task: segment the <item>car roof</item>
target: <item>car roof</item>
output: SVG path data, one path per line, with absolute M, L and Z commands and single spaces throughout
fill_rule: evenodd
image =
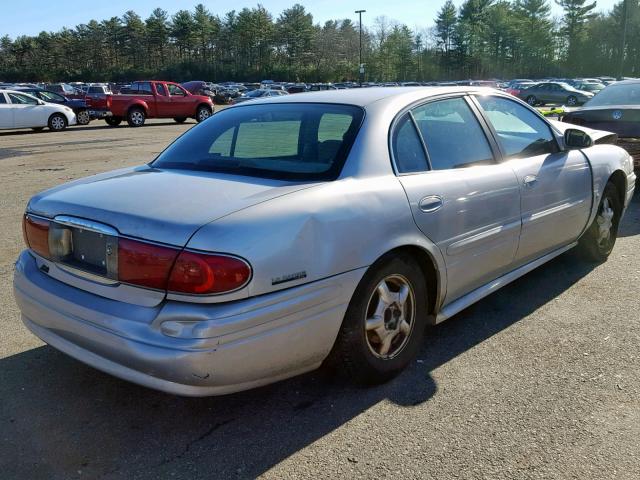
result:
M 272 97 L 268 99 L 253 101 L 252 106 L 261 103 L 301 103 L 305 102 L 318 103 L 344 104 L 364 107 L 383 100 L 394 101 L 404 98 L 408 103 L 422 99 L 450 93 L 459 93 L 500 92 L 499 90 L 483 87 L 454 87 L 433 86 L 429 87 L 391 87 L 357 88 L 350 89 L 307 92 L 289 96 Z

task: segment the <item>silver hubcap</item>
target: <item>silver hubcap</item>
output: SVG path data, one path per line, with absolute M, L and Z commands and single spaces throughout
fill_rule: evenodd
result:
M 81 124 L 85 124 L 89 123 L 90 120 L 88 112 L 84 111 L 83 112 L 79 112 L 77 116 L 78 122 Z
M 537 100 L 533 97 L 531 97 L 528 99 L 528 103 L 531 105 L 535 105 L 536 101 Z
M 64 120 L 60 117 L 54 117 L 51 122 L 52 128 L 55 130 L 60 130 L 64 128 L 65 124 Z
M 144 116 L 141 112 L 137 111 L 136 111 L 131 114 L 131 118 L 132 122 L 136 125 L 142 125 L 144 121 Z
M 575 98 L 571 97 L 570 97 L 567 102 L 569 106 L 570 105 L 575 105 L 577 102 Z
M 598 245 L 605 248 L 610 241 L 613 225 L 614 212 L 610 205 L 609 198 L 604 198 L 601 210 L 596 220 L 598 225 Z
M 205 120 L 210 117 L 210 113 L 207 109 L 203 108 L 199 110 L 199 120 L 201 121 Z
M 415 297 L 412 286 L 406 278 L 400 275 L 390 275 L 382 280 L 376 287 L 369 300 L 366 316 L 365 331 L 367 342 L 371 351 L 377 358 L 390 359 L 398 355 L 406 345 L 411 335 L 415 317 Z

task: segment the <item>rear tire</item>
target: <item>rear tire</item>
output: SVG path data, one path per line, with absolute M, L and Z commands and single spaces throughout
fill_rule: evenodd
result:
M 119 117 L 118 117 L 108 116 L 110 117 L 105 117 L 105 121 L 109 126 L 116 127 L 120 125 L 122 121 L 123 120 Z
M 76 117 L 78 125 L 87 125 L 90 123 L 91 119 L 88 111 L 86 110 L 80 110 L 76 115 Z
M 212 115 L 212 111 L 210 107 L 203 105 L 202 105 L 198 107 L 196 114 L 196 119 L 198 123 L 202 122 L 206 120 Z
M 409 255 L 397 254 L 384 257 L 374 264 L 361 280 L 354 293 L 346 313 L 336 341 L 327 362 L 343 371 L 357 384 L 370 385 L 386 382 L 401 372 L 415 357 L 422 342 L 427 319 L 427 289 L 423 272 Z
M 51 131 L 58 132 L 63 131 L 67 128 L 68 124 L 67 118 L 63 114 L 59 113 L 55 113 L 50 116 L 48 122 L 48 126 Z
M 615 185 L 610 181 L 606 186 L 594 221 L 584 234 L 579 241 L 579 248 L 584 258 L 589 261 L 598 263 L 606 261 L 613 249 L 617 238 L 619 223 L 622 211 L 622 207 L 618 191 Z
M 133 108 L 129 110 L 127 117 L 127 122 L 130 127 L 139 127 L 143 126 L 146 120 L 146 115 L 143 109 L 139 108 Z
M 187 119 L 186 117 L 178 117 L 174 118 L 174 120 L 176 123 L 180 124 L 184 123 Z
M 570 106 L 574 106 L 578 104 L 578 100 L 576 96 L 570 95 L 567 99 L 567 105 Z
M 532 95 L 528 95 L 525 100 L 530 106 L 534 106 L 538 103 L 536 97 Z

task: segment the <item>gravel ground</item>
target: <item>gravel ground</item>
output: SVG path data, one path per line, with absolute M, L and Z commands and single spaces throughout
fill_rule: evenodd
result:
M 154 121 L 140 129 L 104 127 L 102 121 L 61 133 L 0 133 L 0 276 L 0 477 L 4 479 L 64 479 L 251 478 L 334 478 L 595 479 L 640 479 L 640 319 L 637 288 L 640 278 L 640 201 L 637 195 L 625 218 L 618 243 L 607 264 L 586 266 L 570 251 L 439 326 L 429 329 L 417 362 L 395 381 L 375 389 L 357 389 L 321 371 L 259 389 L 224 397 L 196 399 L 174 397 L 138 387 L 100 373 L 42 344 L 22 326 L 11 290 L 13 262 L 22 246 L 20 220 L 28 198 L 37 191 L 78 177 L 148 161 L 180 133 L 193 126 Z

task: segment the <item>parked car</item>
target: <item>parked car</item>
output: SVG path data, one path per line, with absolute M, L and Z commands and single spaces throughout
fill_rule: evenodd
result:
M 635 178 L 628 153 L 613 145 L 590 146 L 609 134 L 548 121 L 524 103 L 500 91 L 467 87 L 429 89 L 409 87 L 301 94 L 260 100 L 226 109 L 188 131 L 149 164 L 102 174 L 45 191 L 30 199 L 23 222 L 28 249 L 19 255 L 14 274 L 14 292 L 25 325 L 46 343 L 98 369 L 142 385 L 181 395 L 215 395 L 251 388 L 317 368 L 325 360 L 362 384 L 379 383 L 396 375 L 412 361 L 420 347 L 425 324 L 441 322 L 508 283 L 575 246 L 590 260 L 604 261 L 614 248 L 619 222 L 634 192 Z
M 581 108 L 566 113 L 562 121 L 577 125 L 614 132 L 618 135 L 618 145 L 624 148 L 633 156 L 636 170 L 640 169 L 640 80 L 627 80 L 609 85 Z
M 560 82 L 543 82 L 522 90 L 517 95 L 518 98 L 525 100 L 528 104 L 533 106 L 538 105 L 542 105 L 550 103 L 565 104 L 569 106 L 574 106 L 581 105 L 594 96 L 594 93 L 579 90 L 566 83 Z
M 87 85 L 83 95 L 88 107 L 90 116 L 93 119 L 104 119 L 107 117 L 111 116 L 110 106 L 111 108 L 110 98 L 113 93 L 109 85 L 105 84 L 92 84 Z
M 237 104 L 242 103 L 247 101 L 256 100 L 262 98 L 277 97 L 287 95 L 285 91 L 268 88 L 269 89 L 259 89 L 251 91 L 244 95 L 236 98 L 232 100 L 231 104 Z
M 36 131 L 40 131 L 47 127 L 52 131 L 60 131 L 65 130 L 67 126 L 76 124 L 76 116 L 72 109 L 66 106 L 48 103 L 26 93 L 12 90 L 0 90 L 0 129 L 17 129 L 30 128 Z
M 536 82 L 524 81 L 522 82 L 510 82 L 505 89 L 506 92 L 514 96 L 518 97 L 521 92 L 526 89 L 536 85 Z
M 65 96 L 69 98 L 74 98 L 79 96 L 83 94 L 81 90 L 79 90 L 68 84 L 64 83 L 55 83 L 51 84 L 47 84 L 46 89 Z
M 570 84 L 575 88 L 582 91 L 590 92 L 596 94 L 605 88 L 605 84 L 600 82 L 588 81 L 577 81 Z
M 213 99 L 215 95 L 215 87 L 210 82 L 200 81 L 191 81 L 189 82 L 182 83 L 182 87 L 183 87 L 192 94 L 197 95 L 204 96 L 208 96 Z
M 57 93 L 38 88 L 21 88 L 17 87 L 15 91 L 23 92 L 33 96 L 45 102 L 57 104 L 66 106 L 72 109 L 76 116 L 76 121 L 78 125 L 87 125 L 91 122 L 91 117 L 87 108 L 86 101 L 78 99 L 69 99 Z
M 178 123 L 183 123 L 188 118 L 195 118 L 199 123 L 210 117 L 213 112 L 213 104 L 210 97 L 192 94 L 178 84 L 172 82 L 158 81 L 141 81 L 132 83 L 125 93 L 108 96 L 112 116 L 106 117 L 106 122 L 112 126 L 118 126 L 125 118 L 130 126 L 137 127 L 143 126 L 147 118 L 172 118 Z

